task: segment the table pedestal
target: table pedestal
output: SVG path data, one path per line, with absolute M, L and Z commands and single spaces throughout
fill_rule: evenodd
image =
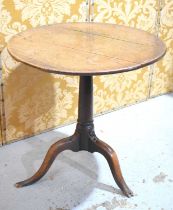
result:
M 78 119 L 76 128 L 75 133 L 71 136 L 58 141 L 50 147 L 42 164 L 38 171 L 30 178 L 18 183 L 16 183 L 16 187 L 21 187 L 33 184 L 34 183 L 44 176 L 59 153 L 65 150 L 71 150 L 75 152 L 82 151 L 80 150 L 85 150 L 92 153 L 97 152 L 101 153 L 107 160 L 113 175 L 115 181 L 125 195 L 129 197 L 133 196 L 133 192 L 129 189 L 123 178 L 117 156 L 114 150 L 108 145 L 102 141 L 98 139 L 95 134 L 93 120 L 93 83 L 92 76 L 80 76 L 79 95 Z

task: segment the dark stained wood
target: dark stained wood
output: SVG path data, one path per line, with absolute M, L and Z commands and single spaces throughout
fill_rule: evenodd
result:
M 129 27 L 112 24 L 92 23 L 65 23 L 61 24 L 57 24 L 48 26 L 43 26 L 35 29 L 31 29 L 14 36 L 9 42 L 7 46 L 9 53 L 17 60 L 23 62 L 51 73 L 74 75 L 94 75 L 109 74 L 129 71 L 140 68 L 153 63 L 161 58 L 165 54 L 166 50 L 164 43 L 157 37 L 147 32 Z

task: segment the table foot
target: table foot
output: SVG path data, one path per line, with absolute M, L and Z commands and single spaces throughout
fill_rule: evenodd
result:
M 111 170 L 113 176 L 115 181 L 124 194 L 124 195 L 128 197 L 132 197 L 134 195 L 132 191 L 130 190 L 125 181 L 122 175 L 121 169 L 119 163 L 118 158 L 115 152 L 109 145 L 102 141 L 98 139 L 98 140 L 92 142 L 91 152 L 98 152 L 102 154 L 106 159 L 107 160 Z
M 61 140 L 60 140 L 52 145 L 49 149 L 41 166 L 37 172 L 31 177 L 30 178 L 25 180 L 21 182 L 16 183 L 15 186 L 18 188 L 30 185 L 36 182 L 42 178 L 46 173 L 49 169 L 55 159 L 59 153 L 65 150 L 71 150 L 75 152 L 79 151 L 79 139 L 77 134 L 74 134 L 73 136 L 65 138 Z

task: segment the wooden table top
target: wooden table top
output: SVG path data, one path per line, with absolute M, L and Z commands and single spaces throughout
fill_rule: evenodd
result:
M 51 73 L 65 74 L 70 75 L 96 75 L 109 74 L 130 71 L 146 66 L 155 62 L 161 58 L 166 53 L 166 48 L 163 42 L 155 36 L 141 30 L 113 24 L 93 23 L 63 23 L 59 24 L 44 26 L 22 32 L 13 37 L 9 42 L 7 46 L 9 53 L 17 60 Z

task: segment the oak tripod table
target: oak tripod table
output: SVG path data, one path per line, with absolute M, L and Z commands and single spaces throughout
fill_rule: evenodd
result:
M 39 180 L 48 170 L 58 154 L 65 150 L 71 150 L 75 152 L 83 150 L 91 152 L 100 152 L 107 160 L 116 183 L 125 195 L 129 197 L 133 196 L 133 193 L 126 184 L 122 175 L 118 159 L 116 153 L 109 145 L 98 139 L 94 131 L 93 116 L 93 76 L 120 73 L 135 70 L 153 63 L 157 61 L 164 56 L 166 49 L 164 43 L 157 37 L 141 30 L 128 27 L 110 24 L 94 23 L 64 23 L 40 27 L 23 32 L 13 37 L 9 42 L 7 47 L 9 52 L 16 60 L 30 65 L 36 67 L 40 70 L 50 73 L 69 75 L 75 75 L 80 76 L 79 91 L 78 117 L 76 129 L 73 135 L 58 141 L 52 145 L 48 151 L 44 160 L 39 170 L 30 178 L 16 184 L 16 188 L 30 185 Z

